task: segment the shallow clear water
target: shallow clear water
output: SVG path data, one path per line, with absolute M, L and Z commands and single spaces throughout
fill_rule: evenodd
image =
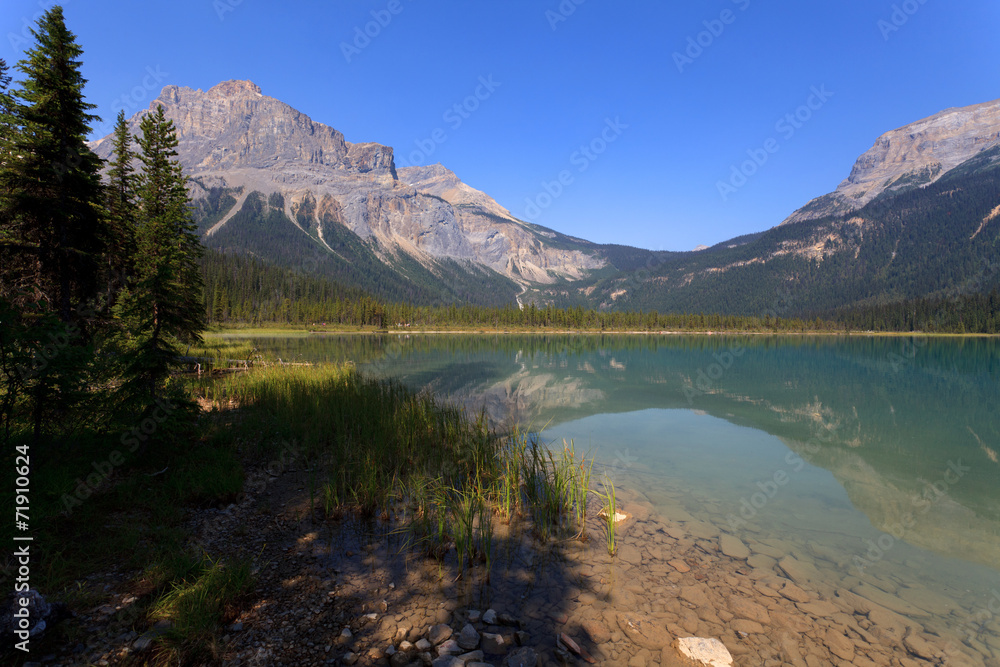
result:
M 354 360 L 364 371 L 396 378 L 413 388 L 426 389 L 502 420 L 531 424 L 554 442 L 569 440 L 598 459 L 595 471 L 644 494 L 666 519 L 703 521 L 775 552 L 792 553 L 816 566 L 829 590 L 875 585 L 957 635 L 964 635 L 974 616 L 986 654 L 1000 655 L 1000 641 L 994 637 L 1000 610 L 1000 342 L 995 339 L 943 339 L 811 337 L 441 336 L 343 336 L 260 339 L 257 344 L 286 358 L 319 361 Z

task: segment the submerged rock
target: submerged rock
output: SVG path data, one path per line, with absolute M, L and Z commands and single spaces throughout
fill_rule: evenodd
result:
M 464 649 L 469 650 L 477 649 L 480 638 L 479 634 L 471 624 L 466 624 L 462 629 L 457 640 L 458 645 Z
M 701 667 L 732 667 L 733 659 L 727 648 L 719 639 L 710 638 L 686 637 L 677 640 L 676 645 L 678 651 L 690 665 Z
M 722 553 L 734 559 L 745 560 L 749 558 L 751 553 L 748 547 L 738 538 L 732 535 L 724 533 L 720 539 L 720 545 Z

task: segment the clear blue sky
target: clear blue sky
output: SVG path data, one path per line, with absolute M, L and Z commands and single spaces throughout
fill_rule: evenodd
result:
M 504 2 L 432 2 L 428 0 L 67 0 L 62 6 L 84 50 L 87 95 L 105 121 L 113 121 L 117 108 L 144 109 L 166 83 L 206 89 L 225 79 L 251 79 L 268 94 L 339 130 L 352 142 L 374 141 L 394 146 L 398 163 L 442 163 L 521 217 L 572 235 L 657 249 L 682 250 L 769 228 L 811 198 L 832 190 L 881 133 L 950 107 L 1000 98 L 1000 4 L 994 0 L 843 0 L 836 2 L 730 0 L 684 3 L 655 0 L 508 0 Z M 24 54 L 18 36 L 47 0 L 2 0 L 0 56 L 14 62 Z M 748 150 L 768 159 L 724 199 L 718 188 L 748 156 Z M 797 109 L 804 121 L 776 123 Z M 830 98 L 809 97 L 825 86 Z M 542 183 L 560 195 L 549 199 Z M 375 37 L 356 39 L 365 28 Z M 590 156 L 578 151 L 592 144 Z

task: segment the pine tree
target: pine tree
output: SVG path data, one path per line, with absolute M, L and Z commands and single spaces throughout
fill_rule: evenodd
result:
M 101 199 L 100 160 L 84 143 L 94 117 L 89 112 L 95 106 L 84 101 L 80 57 L 82 51 L 65 25 L 61 7 L 55 6 L 44 14 L 32 32 L 38 43 L 17 66 L 25 76 L 21 89 L 13 91 L 7 111 L 12 127 L 5 128 L 7 159 L 3 160 L 0 176 L 0 253 L 2 295 L 23 303 L 25 299 L 40 302 L 64 323 L 79 323 L 83 307 L 98 294 L 101 271 L 100 260 L 109 236 Z
M 181 165 L 176 158 L 177 137 L 172 121 L 166 120 L 162 106 L 142 118 L 140 125 L 141 136 L 136 138 L 140 151 L 138 156 L 143 167 L 138 179 L 135 272 L 134 286 L 118 310 L 127 328 L 135 333 L 136 343 L 127 369 L 128 383 L 150 408 L 158 395 L 179 351 L 178 344 L 198 341 L 204 326 L 201 273 L 198 264 L 201 248 L 195 229 Z

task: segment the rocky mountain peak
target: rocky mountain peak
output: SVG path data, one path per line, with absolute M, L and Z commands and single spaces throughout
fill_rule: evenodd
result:
M 211 88 L 208 92 L 209 95 L 216 95 L 224 97 L 235 97 L 243 95 L 263 96 L 261 88 L 256 84 L 250 81 L 236 80 L 222 82 Z
M 577 279 L 590 269 L 602 267 L 605 261 L 589 252 L 550 247 L 488 195 L 463 183 L 454 173 L 440 164 L 395 171 L 392 147 L 372 142 L 350 144 L 338 130 L 312 119 L 283 102 L 264 94 L 259 86 L 249 81 L 224 81 L 206 91 L 173 85 L 166 86 L 148 109 L 130 118 L 131 133 L 138 134 L 142 116 L 160 105 L 177 130 L 179 159 L 192 182 L 192 198 L 209 197 L 208 187 L 226 189 L 237 198 L 230 210 L 205 231 L 205 240 L 210 243 L 255 192 L 280 195 L 288 223 L 332 254 L 337 252 L 336 240 L 346 230 L 372 245 L 382 261 L 391 264 L 404 254 L 436 272 L 441 258 L 489 268 L 516 281 L 551 282 L 561 278 Z M 113 145 L 110 135 L 90 145 L 101 158 L 109 158 Z
M 207 91 L 168 84 L 150 105 L 149 110 L 162 106 L 166 116 L 174 122 L 179 142 L 178 154 L 189 174 L 240 169 L 273 170 L 334 169 L 351 173 L 361 173 L 378 176 L 388 184 L 395 180 L 392 148 L 373 143 L 350 144 L 337 129 L 314 121 L 285 103 L 263 94 L 261 87 L 250 81 L 233 80 L 220 83 Z M 110 141 L 103 139 L 95 143 L 94 150 L 104 158 L 110 153 Z M 133 133 L 138 135 L 140 119 L 147 111 L 136 115 L 130 121 Z
M 1000 144 L 1000 100 L 959 108 L 951 108 L 884 134 L 878 138 L 872 148 L 859 157 L 848 176 L 834 192 L 813 200 L 787 218 L 782 224 L 848 213 L 863 206 L 883 193 L 931 184 L 948 171 L 981 152 Z

